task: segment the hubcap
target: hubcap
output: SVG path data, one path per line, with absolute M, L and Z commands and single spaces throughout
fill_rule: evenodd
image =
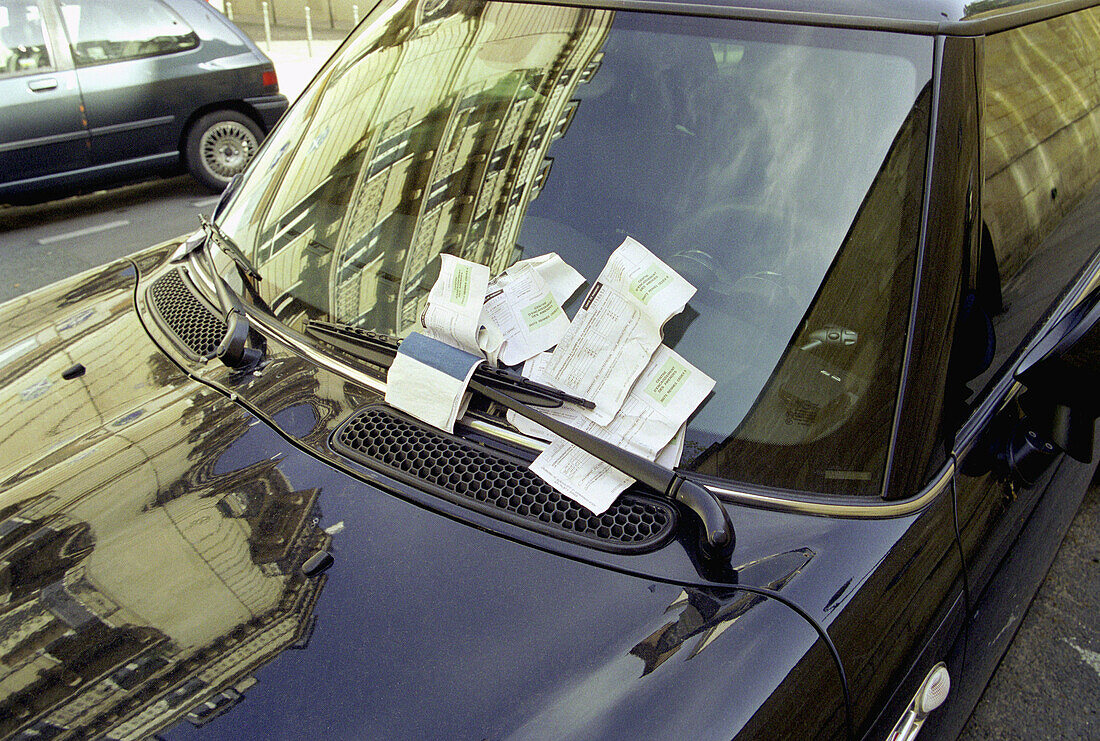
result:
M 235 121 L 225 121 L 210 127 L 202 136 L 200 143 L 200 154 L 204 167 L 215 176 L 227 180 L 242 171 L 253 155 L 258 145 L 257 139 L 247 127 Z

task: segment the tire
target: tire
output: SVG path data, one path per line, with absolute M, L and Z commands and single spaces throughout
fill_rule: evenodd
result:
M 263 137 L 263 132 L 255 122 L 246 115 L 230 110 L 220 110 L 205 115 L 194 122 L 188 132 L 184 154 L 188 170 L 200 183 L 215 192 L 221 192 L 233 177 L 243 171 L 256 152 Z

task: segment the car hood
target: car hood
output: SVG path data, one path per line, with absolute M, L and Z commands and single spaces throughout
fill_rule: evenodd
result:
M 213 363 L 207 377 L 156 347 L 163 339 L 133 307 L 139 268 L 162 261 L 164 249 L 65 282 L 0 307 L 3 435 L 0 439 L 0 660 L 0 739 L 24 731 L 119 738 L 210 736 L 219 738 L 510 737 L 732 737 L 811 650 L 818 635 L 784 604 L 700 577 L 683 578 L 684 549 L 675 543 L 633 569 L 626 559 L 583 557 L 581 547 L 555 549 L 454 515 L 337 464 L 313 442 L 347 411 L 332 400 L 370 394 L 326 378 L 292 384 L 274 362 L 265 383 L 286 387 L 276 401 L 248 385 L 236 393 Z M 811 566 L 815 550 L 767 540 L 768 525 L 762 520 L 763 535 L 745 540 L 742 581 L 783 590 Z M 301 564 L 322 550 L 333 554 L 334 566 L 308 578 Z M 834 672 L 819 653 L 813 674 Z

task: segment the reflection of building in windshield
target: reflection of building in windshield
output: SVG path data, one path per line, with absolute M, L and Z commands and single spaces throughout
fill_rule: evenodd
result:
M 552 139 L 563 134 L 570 120 L 572 91 L 595 70 L 594 56 L 606 33 L 611 13 L 598 13 L 603 23 L 592 22 L 591 11 L 497 6 L 474 16 L 454 15 L 437 22 L 456 25 L 456 34 L 431 33 L 423 43 L 409 41 L 394 83 L 418 65 L 410 61 L 418 55 L 434 58 L 434 64 L 454 73 L 434 76 L 439 88 L 422 98 L 431 108 L 408 107 L 392 116 L 381 128 L 359 176 L 334 268 L 336 315 L 359 318 L 368 325 L 402 333 L 414 325 L 425 307 L 431 276 L 425 274 L 436 255 L 460 244 L 465 258 L 485 264 L 496 274 L 513 261 L 514 244 L 527 202 L 536 195 L 552 164 L 544 155 Z M 393 107 L 404 105 L 405 95 L 395 90 Z M 538 36 L 539 44 L 526 40 Z
M 599 51 L 613 16 L 611 12 L 534 6 L 470 5 L 462 12 L 435 15 L 425 25 L 431 33 L 414 33 L 396 48 L 376 49 L 353 65 L 333 70 L 328 100 L 318 102 L 318 115 L 332 120 L 308 143 L 313 161 L 303 174 L 321 185 L 304 197 L 292 186 L 286 195 L 273 194 L 272 212 L 284 214 L 260 236 L 259 262 L 277 261 L 274 270 L 298 271 L 280 283 L 289 286 L 331 285 L 330 306 L 324 306 L 325 297 L 304 297 L 341 319 L 386 332 L 408 333 L 421 315 L 434 276 L 428 272 L 439 253 L 461 251 L 462 257 L 488 265 L 495 274 L 515 260 L 515 243 L 528 202 L 537 195 L 551 168 L 546 152 L 551 142 L 565 133 L 576 105 L 572 94 L 599 68 Z M 351 194 L 344 211 L 337 215 L 320 215 L 322 190 Z M 335 109 L 341 98 L 354 99 L 354 118 Z

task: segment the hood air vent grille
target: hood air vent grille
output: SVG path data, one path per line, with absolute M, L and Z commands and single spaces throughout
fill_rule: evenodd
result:
M 226 332 L 226 324 L 204 306 L 185 283 L 178 270 L 173 270 L 155 281 L 149 288 L 148 296 L 163 329 L 169 332 L 181 344 L 197 357 L 209 355 L 215 350 Z
M 636 553 L 651 550 L 664 543 L 673 531 L 677 514 L 671 504 L 628 493 L 621 496 L 604 514 L 596 515 L 558 492 L 527 469 L 525 462 L 490 451 L 456 436 L 427 427 L 385 406 L 370 406 L 346 420 L 333 435 L 333 445 L 338 452 L 369 467 L 454 502 L 527 528 L 607 551 Z

